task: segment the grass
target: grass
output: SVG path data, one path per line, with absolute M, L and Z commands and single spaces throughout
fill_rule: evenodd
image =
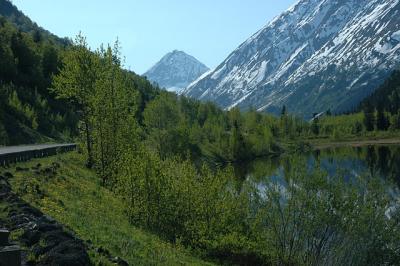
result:
M 124 214 L 124 206 L 123 201 L 108 190 L 99 185 L 99 181 L 94 172 L 85 168 L 82 157 L 75 152 L 18 164 L 22 168 L 29 168 L 29 171 L 19 171 L 13 170 L 14 177 L 11 181 L 13 189 L 25 200 L 45 213 L 49 215 L 76 233 L 81 239 L 93 243 L 93 247 L 107 249 L 114 256 L 121 257 L 131 265 L 211 265 L 211 263 L 205 262 L 195 257 L 182 247 L 165 242 L 156 236 L 131 225 Z M 56 161 L 60 166 L 55 175 L 40 173 L 35 173 L 31 168 L 40 162 L 42 170 L 50 165 Z M 111 265 L 109 261 L 93 248 L 88 252 L 94 265 Z

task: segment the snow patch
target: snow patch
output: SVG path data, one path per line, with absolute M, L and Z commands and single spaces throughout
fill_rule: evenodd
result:
M 224 66 L 219 69 L 215 71 L 211 77 L 213 79 L 217 79 L 221 76 L 222 72 L 226 69 L 226 64 L 224 64 Z
M 400 31 L 397 31 L 393 33 L 391 37 L 393 38 L 391 39 L 393 39 L 400 42 Z

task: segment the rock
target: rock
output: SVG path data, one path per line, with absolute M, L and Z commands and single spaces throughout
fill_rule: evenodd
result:
M 38 230 L 43 233 L 47 232 L 61 229 L 61 226 L 57 224 L 49 223 L 42 223 L 38 225 Z
M 9 231 L 4 229 L 0 229 L 0 247 L 3 246 L 5 246 L 9 244 L 9 241 L 8 243 L 10 233 Z
M 31 219 L 24 214 L 15 214 L 10 216 L 9 219 L 11 223 L 12 229 L 19 229 L 23 227 L 28 224 L 29 224 L 30 220 Z
M 44 216 L 40 217 L 39 221 L 41 221 L 53 224 L 56 223 L 56 220 L 52 218 L 53 217 L 46 215 L 42 215 Z
M 4 193 L 8 193 L 11 192 L 11 189 L 8 182 L 5 180 L 1 180 L 0 183 L 0 192 Z
M 12 230 L 23 230 L 23 233 L 19 235 L 18 241 L 26 246 L 27 250 L 22 257 L 23 258 L 22 265 L 29 265 L 26 263 L 31 263 L 35 265 L 48 265 L 71 266 L 90 265 L 90 261 L 87 252 L 87 248 L 81 240 L 77 239 L 75 235 L 65 230 L 57 221 L 50 217 L 45 215 L 39 210 L 31 206 L 19 198 L 16 194 L 11 191 L 11 187 L 7 180 L 12 177 L 12 173 L 4 173 L 0 178 L 0 197 L 1 203 L 6 203 L 2 211 L 8 214 L 6 218 L 0 218 L 0 229 L 4 226 Z M 19 266 L 21 262 L 16 260 L 21 260 L 20 250 L 17 246 L 14 250 L 7 250 L 7 254 L 11 254 L 12 258 L 7 256 L 7 266 L 15 265 L 10 263 L 16 261 L 17 265 Z M 53 175 L 58 164 L 53 164 L 52 167 L 42 171 L 46 172 Z M 2 257 L 5 253 L 0 252 L 0 266 L 4 266 Z M 0 235 L 0 243 L 3 243 L 5 238 Z M 40 191 L 40 187 L 36 186 L 36 191 L 45 194 Z M 38 165 L 34 168 L 38 169 L 42 166 Z M 27 253 L 35 255 L 27 257 Z
M 112 259 L 112 263 L 113 262 L 118 265 L 121 266 L 129 266 L 129 265 L 126 261 L 119 257 L 114 257 L 116 258 Z
M 6 192 L 1 189 L 0 190 L 0 200 L 2 201 L 7 199 L 8 197 L 8 196 L 7 192 Z
M 22 235 L 20 240 L 24 245 L 28 246 L 32 246 L 38 243 L 40 239 L 40 232 L 36 230 L 26 230 Z
M 13 174 L 12 174 L 9 172 L 5 172 L 3 175 L 8 179 L 13 178 Z
M 36 217 L 41 217 L 39 216 L 43 215 L 38 209 L 28 206 L 24 206 L 26 207 L 21 208 L 21 210 L 23 213 L 32 215 Z
M 82 243 L 79 241 L 71 240 L 69 241 L 65 241 L 61 243 L 53 249 L 47 254 L 43 256 L 43 259 L 39 265 L 48 265 L 69 266 L 83 266 L 90 265 L 90 261 L 88 255 L 82 247 Z
M 71 239 L 66 232 L 65 232 L 61 230 L 57 231 L 52 231 L 41 235 L 41 239 L 42 241 L 37 244 L 33 247 L 33 251 L 36 256 L 41 256 L 44 254 L 48 253 L 62 243 L 71 240 Z
M 11 266 L 20 266 L 21 264 L 21 251 L 19 247 L 17 246 L 8 246 L 6 247 L 0 248 L 0 265 Z

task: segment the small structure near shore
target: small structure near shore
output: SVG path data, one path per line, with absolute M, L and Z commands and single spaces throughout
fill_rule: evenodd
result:
M 10 233 L 8 230 L 0 229 L 0 266 L 20 266 L 21 264 L 21 250 L 19 246 L 11 243 L 9 243 L 9 237 Z

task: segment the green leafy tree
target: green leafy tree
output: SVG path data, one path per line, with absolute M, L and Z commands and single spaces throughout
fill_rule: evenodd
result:
M 164 158 L 173 151 L 178 137 L 178 125 L 181 120 L 181 116 L 175 96 L 166 93 L 162 93 L 148 104 L 144 112 L 144 123 L 149 134 L 150 143 L 152 144 L 161 158 Z
M 95 93 L 95 84 L 98 73 L 98 60 L 89 48 L 85 37 L 78 35 L 75 40 L 74 46 L 68 51 L 66 53 L 63 59 L 63 67 L 58 75 L 55 76 L 53 82 L 53 91 L 56 93 L 58 98 L 71 100 L 70 101 L 75 105 L 81 116 L 84 125 L 84 129 L 87 155 L 88 155 L 87 166 L 92 167 L 94 163 L 92 145 L 92 127 L 91 118 L 93 114 L 93 97 Z
M 95 91 L 93 97 L 93 116 L 92 114 L 93 132 L 94 154 L 96 166 L 99 171 L 103 181 L 103 185 L 114 183 L 115 178 L 118 170 L 117 163 L 124 149 L 131 149 L 137 139 L 137 125 L 135 115 L 137 111 L 137 93 L 126 73 L 122 70 L 121 63 L 119 42 L 117 40 L 113 47 L 108 46 L 107 49 L 100 48 L 96 53 L 99 61 L 99 67 L 98 74 L 95 85 Z

